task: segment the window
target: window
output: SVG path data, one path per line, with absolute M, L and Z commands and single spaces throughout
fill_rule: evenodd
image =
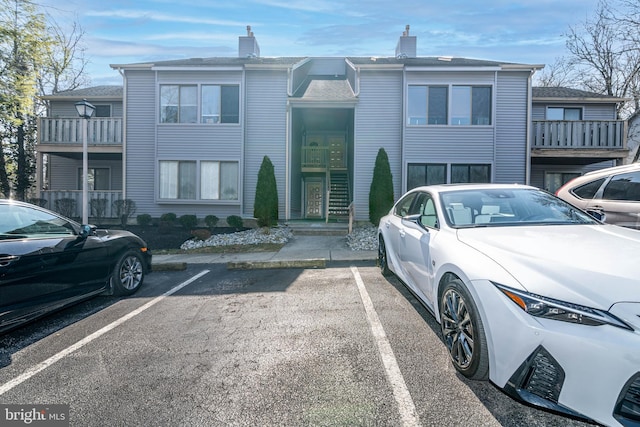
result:
M 160 199 L 217 200 L 238 200 L 238 162 L 203 161 L 159 161 Z
M 443 184 L 446 183 L 447 164 L 408 164 L 407 185 L 407 190 L 420 186 L 425 185 Z
M 451 167 L 451 183 L 491 183 L 491 166 L 486 164 L 453 164 Z
M 628 173 L 614 176 L 605 187 L 603 193 L 603 199 L 608 200 L 631 201 L 640 201 L 640 172 L 636 172 L 632 173 Z
M 408 90 L 407 125 L 491 125 L 491 116 L 492 106 L 490 86 L 451 86 L 451 105 L 449 105 L 449 86 L 409 85 Z
M 201 198 L 211 200 L 238 200 L 238 163 L 234 162 L 223 162 L 203 161 L 201 164 Z
M 582 108 L 552 107 L 548 107 L 546 111 L 546 120 L 582 120 Z
M 111 105 L 95 105 L 95 110 L 94 117 L 111 117 Z
M 413 125 L 422 125 L 426 124 L 433 125 L 446 125 L 448 112 L 448 87 L 444 86 L 429 86 L 411 85 L 408 89 L 408 124 Z
M 545 185 L 545 190 L 554 193 L 563 185 L 573 179 L 581 175 L 580 173 L 568 172 L 546 172 L 544 177 Z
M 606 178 L 601 178 L 583 185 L 572 190 L 572 193 L 577 197 L 583 199 L 590 199 L 594 198 L 596 194 L 604 182 Z
M 483 86 L 453 86 L 452 90 L 451 113 L 451 125 L 491 125 L 491 87 Z
M 103 190 L 110 190 L 110 168 L 88 168 L 88 190 L 92 191 Z M 82 172 L 82 168 L 78 168 L 78 184 L 77 189 L 82 190 L 83 179 Z
M 239 123 L 239 85 L 200 85 L 200 103 L 198 99 L 198 85 L 160 85 L 160 123 L 203 123 L 207 124 L 226 123 Z

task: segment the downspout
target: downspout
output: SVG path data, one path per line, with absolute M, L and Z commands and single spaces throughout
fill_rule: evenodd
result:
M 493 87 L 495 92 L 494 97 L 495 100 L 492 104 L 493 130 L 493 165 L 491 169 L 491 182 L 495 182 L 497 165 L 497 103 L 498 95 L 497 97 L 498 87 L 498 73 L 497 70 L 494 74 L 494 83 Z
M 407 68 L 403 67 L 402 80 L 402 89 L 403 97 L 401 123 L 401 129 L 400 133 L 401 139 L 400 143 L 401 153 L 401 183 L 400 194 L 404 193 L 404 188 L 407 188 L 408 172 L 408 167 L 405 163 L 406 159 L 405 154 L 405 132 L 407 120 L 407 113 L 408 91 L 406 73 L 406 69 Z
M 126 199 L 127 169 L 127 124 L 127 79 L 125 74 L 121 68 L 118 68 L 117 70 L 123 78 L 123 93 L 122 134 L 122 200 Z
M 290 219 L 290 188 L 291 184 L 290 167 L 290 151 L 291 131 L 290 124 L 291 110 L 290 105 L 287 99 L 286 109 L 285 128 L 285 220 L 287 223 Z
M 245 201 L 245 196 L 244 179 L 246 171 L 246 166 L 245 162 L 246 156 L 246 147 L 247 143 L 246 139 L 247 113 L 247 92 L 246 88 L 247 84 L 246 79 L 246 68 L 243 67 L 242 72 L 242 97 L 243 101 L 242 110 L 242 116 L 243 124 L 241 128 L 241 136 L 242 146 L 240 163 L 241 167 L 239 165 L 239 190 L 241 194 L 239 195 L 240 207 L 240 216 L 249 215 L 244 211 Z M 248 216 L 253 219 L 253 212 Z M 255 194 L 254 199 L 255 201 Z
M 291 125 L 291 108 L 288 98 L 286 103 L 285 130 L 285 222 L 290 221 L 290 190 L 292 177 L 290 175 L 290 156 L 291 130 L 290 123 Z M 287 97 L 291 96 L 292 89 L 292 71 L 291 67 L 287 67 Z
M 532 104 L 532 77 L 536 70 L 534 67 L 530 72 L 527 82 L 527 101 L 526 134 L 526 149 L 525 172 L 525 184 L 528 185 L 530 184 L 531 165 L 531 138 Z

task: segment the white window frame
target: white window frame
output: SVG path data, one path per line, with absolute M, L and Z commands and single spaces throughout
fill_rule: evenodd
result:
M 231 203 L 236 204 L 240 203 L 240 170 L 239 161 L 235 160 L 191 159 L 159 159 L 157 162 L 157 180 L 156 201 L 160 203 L 174 203 L 195 202 L 218 203 Z M 195 164 L 195 171 L 194 184 L 195 198 L 179 198 L 180 192 L 180 171 L 179 166 L 181 162 Z M 224 196 L 230 193 L 221 187 L 225 184 L 224 173 L 225 165 L 235 165 L 235 174 L 231 178 L 236 188 L 231 190 L 235 198 L 229 198 Z M 215 178 L 214 182 L 218 188 L 212 188 L 205 180 L 206 174 L 214 174 L 208 177 Z M 164 180 L 162 178 L 162 172 L 164 168 L 170 168 L 173 175 Z M 207 166 L 214 166 L 208 171 L 206 170 Z

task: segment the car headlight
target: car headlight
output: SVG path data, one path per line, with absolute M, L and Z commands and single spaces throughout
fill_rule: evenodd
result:
M 514 289 L 492 282 L 495 286 L 520 308 L 532 316 L 590 326 L 597 326 L 607 324 L 629 330 L 634 330 L 630 326 L 611 314 L 603 310 L 592 308 L 550 298 Z

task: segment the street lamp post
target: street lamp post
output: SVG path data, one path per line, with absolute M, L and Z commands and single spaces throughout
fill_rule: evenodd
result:
M 88 224 L 88 141 L 87 143 L 88 135 L 88 121 L 94 113 L 95 107 L 84 99 L 82 101 L 75 103 L 75 106 L 79 116 L 84 119 L 83 122 L 83 159 L 82 182 L 82 224 Z

